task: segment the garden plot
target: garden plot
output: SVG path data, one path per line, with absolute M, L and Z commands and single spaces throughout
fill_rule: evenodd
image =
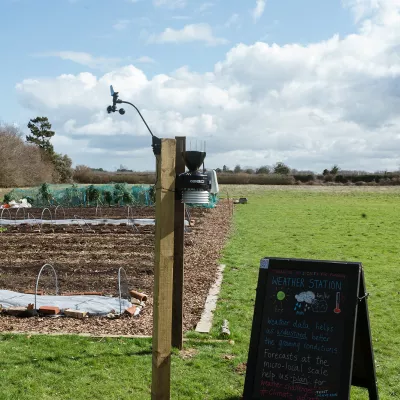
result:
M 3 213 L 3 218 L 7 218 L 11 217 L 12 220 L 19 219 L 23 219 L 27 217 L 28 213 L 36 219 L 40 219 L 42 216 L 46 219 L 72 219 L 76 217 L 87 219 L 106 218 L 114 219 L 137 218 L 154 218 L 155 212 L 155 208 L 145 206 L 141 207 L 121 206 L 122 207 L 115 206 L 109 207 L 105 206 L 91 207 L 79 207 L 71 208 L 60 206 L 56 207 L 52 206 L 45 208 L 29 208 L 25 209 L 11 208 L 9 209 L 10 215 L 7 210 Z
M 2 241 L 2 257 L 0 261 L 0 289 L 22 292 L 34 290 L 37 274 L 43 264 L 50 263 L 57 271 L 60 293 L 99 292 L 109 296 L 118 296 L 118 270 L 122 266 L 127 274 L 127 288 L 149 294 L 146 306 L 138 317 L 133 319 L 123 318 L 112 320 L 94 317 L 81 320 L 63 318 L 53 319 L 35 317 L 24 319 L 7 316 L 0 316 L 0 330 L 5 331 L 76 332 L 131 335 L 132 334 L 150 335 L 152 328 L 152 299 L 154 256 L 154 226 L 140 226 L 137 231 L 127 226 L 97 226 L 98 230 L 92 229 L 90 234 L 84 230 L 62 231 L 60 226 L 47 225 L 40 231 L 29 229 L 25 232 L 15 226 L 10 226 L 0 234 Z M 199 321 L 209 289 L 215 279 L 219 256 L 229 230 L 231 208 L 222 200 L 215 209 L 194 209 L 191 216 L 195 222 L 194 226 L 189 227 L 185 237 L 185 273 L 184 326 L 185 330 L 192 329 Z M 97 218 L 95 209 L 66 210 L 66 217 L 77 212 L 90 224 L 90 218 Z M 131 209 L 135 218 L 154 218 L 154 208 Z M 127 208 L 106 208 L 108 218 L 126 218 Z M 51 275 L 41 278 L 39 289 L 44 289 L 46 294 L 54 294 Z M 38 217 L 42 210 L 29 209 L 29 212 Z
M 152 232 L 155 230 L 145 228 L 156 225 L 154 217 L 155 211 L 154 207 L 120 207 L 116 206 L 110 207 L 95 207 L 65 208 L 61 206 L 56 207 L 40 208 L 32 208 L 28 209 L 20 208 L 3 209 L 0 213 L 0 233 L 72 233 L 84 232 L 87 233 L 100 233 L 104 234 L 113 233 L 132 233 L 132 230 L 136 232 Z M 192 217 L 200 218 L 203 214 L 204 209 L 191 209 L 186 216 L 185 225 L 188 226 Z

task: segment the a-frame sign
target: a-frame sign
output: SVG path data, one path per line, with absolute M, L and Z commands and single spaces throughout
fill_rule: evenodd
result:
M 278 400 L 320 400 L 324 398 L 343 400 L 349 400 L 351 385 L 368 388 L 370 400 L 379 400 L 378 394 L 369 319 L 363 267 L 359 263 L 273 258 L 261 259 L 246 376 L 243 400 L 263 399 Z

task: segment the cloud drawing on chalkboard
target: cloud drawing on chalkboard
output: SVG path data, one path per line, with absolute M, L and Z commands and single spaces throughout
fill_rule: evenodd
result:
M 304 302 L 310 304 L 312 304 L 313 303 L 315 299 L 315 295 L 313 292 L 309 291 L 305 292 L 303 292 L 297 295 L 295 295 L 295 297 L 298 303 L 300 303 Z

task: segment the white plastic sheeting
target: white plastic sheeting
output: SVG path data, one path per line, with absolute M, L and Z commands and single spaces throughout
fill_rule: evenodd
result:
M 37 295 L 36 300 L 38 310 L 42 306 L 55 306 L 63 310 L 67 308 L 87 312 L 92 315 L 106 315 L 111 312 L 119 313 L 120 307 L 120 302 L 119 298 L 89 295 L 63 296 L 51 296 L 47 295 L 43 296 Z M 17 306 L 21 306 L 25 307 L 29 304 L 35 304 L 35 295 L 31 294 L 24 294 L 12 291 L 4 290 L 0 290 L 0 303 L 4 309 L 5 308 Z M 130 302 L 124 299 L 121 299 L 121 304 L 122 312 L 133 305 Z
M 59 219 L 55 220 L 31 219 L 18 219 L 14 220 L 6 219 L 0 219 L 0 225 L 9 225 L 32 224 L 46 224 L 69 225 L 83 225 L 90 224 L 94 225 L 103 224 L 107 224 L 120 225 L 121 223 L 141 225 L 155 225 L 155 219 L 85 219 L 77 218 L 75 219 Z M 186 220 L 184 225 L 188 226 L 189 222 Z
M 30 208 L 33 206 L 29 203 L 28 203 L 27 199 L 22 199 L 18 202 L 17 202 L 14 200 L 10 201 L 8 204 L 10 208 Z M 0 208 L 2 208 L 5 206 L 1 205 L 0 204 Z
M 210 170 L 212 171 L 207 171 L 207 174 L 209 182 L 211 182 L 211 186 L 210 193 L 213 194 L 218 194 L 219 192 L 219 186 L 217 176 L 217 174 L 215 170 Z

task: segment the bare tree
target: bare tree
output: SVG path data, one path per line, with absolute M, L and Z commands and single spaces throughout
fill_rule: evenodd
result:
M 45 181 L 52 182 L 53 166 L 48 162 L 42 160 L 40 149 L 24 142 L 22 135 L 18 128 L 10 125 L 0 124 L 0 159 L 1 163 L 0 172 L 0 187 L 16 187 L 36 185 Z

